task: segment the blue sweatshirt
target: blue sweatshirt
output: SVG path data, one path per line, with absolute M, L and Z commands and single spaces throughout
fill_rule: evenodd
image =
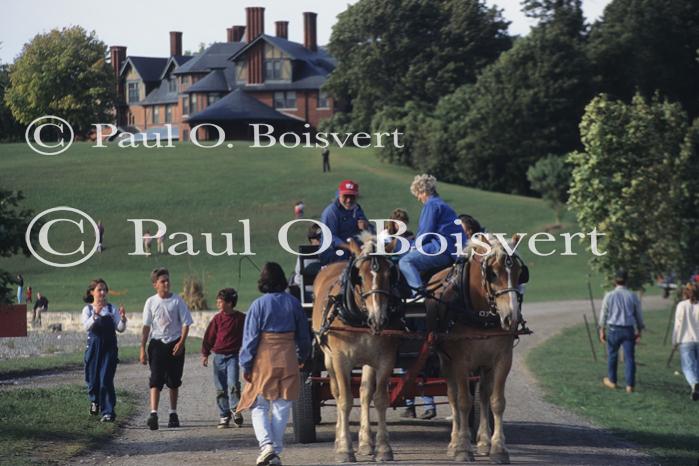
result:
M 430 196 L 424 205 L 419 218 L 417 236 L 429 233 L 436 233 L 444 237 L 447 243 L 447 248 L 443 255 L 451 255 L 456 253 L 456 239 L 453 234 L 461 234 L 464 236 L 461 226 L 453 223 L 457 218 L 455 211 L 438 196 Z M 422 241 L 422 248 L 424 252 L 432 254 L 437 252 L 440 248 L 440 243 L 438 238 L 433 235 L 427 235 Z
M 310 352 L 311 344 L 308 321 L 299 301 L 290 294 L 282 292 L 268 293 L 253 301 L 246 315 L 243 336 L 243 341 L 239 356 L 239 362 L 245 372 L 251 372 L 254 358 L 257 352 L 261 333 L 265 332 L 272 333 L 280 333 L 295 332 L 295 339 L 297 347 L 299 361 L 305 361 Z
M 338 198 L 325 208 L 320 217 L 320 221 L 326 225 L 332 234 L 332 247 L 320 254 L 321 263 L 324 265 L 337 259 L 335 253 L 335 249 L 341 244 L 347 241 L 347 239 L 359 234 L 360 230 L 358 226 L 358 221 L 362 219 L 366 221 L 366 217 L 361 207 L 357 203 L 352 210 L 345 209 L 340 203 Z M 345 261 L 349 257 L 344 257 Z

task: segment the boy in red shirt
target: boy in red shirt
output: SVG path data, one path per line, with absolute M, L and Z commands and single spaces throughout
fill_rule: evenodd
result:
M 218 428 L 229 428 L 231 417 L 238 427 L 242 427 L 243 421 L 242 413 L 235 413 L 240 396 L 240 388 L 238 354 L 242 343 L 245 315 L 234 309 L 238 299 L 237 293 L 232 287 L 218 291 L 216 303 L 220 312 L 215 315 L 207 327 L 203 340 L 201 361 L 203 366 L 208 367 L 208 356 L 213 353 L 213 369 L 214 381 L 217 391 L 216 401 L 219 409 L 220 417 Z

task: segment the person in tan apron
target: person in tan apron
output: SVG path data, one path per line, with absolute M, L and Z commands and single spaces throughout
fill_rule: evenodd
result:
M 300 383 L 299 364 L 306 360 L 310 352 L 311 344 L 308 321 L 299 301 L 286 291 L 287 281 L 281 266 L 273 262 L 268 262 L 263 267 L 258 284 L 259 291 L 265 294 L 252 303 L 246 315 L 242 345 L 239 357 L 240 364 L 243 369 L 243 377 L 246 382 L 236 412 L 251 409 L 252 424 L 261 450 L 256 465 L 281 465 L 280 453 L 283 449 L 283 436 L 289 416 L 292 401 L 298 398 Z

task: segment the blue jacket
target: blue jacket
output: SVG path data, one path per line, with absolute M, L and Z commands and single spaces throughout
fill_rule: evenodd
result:
M 438 196 L 430 196 L 424 205 L 419 218 L 417 236 L 429 233 L 436 233 L 444 237 L 447 243 L 447 248 L 443 254 L 446 255 L 452 255 L 456 253 L 456 239 L 452 234 L 460 234 L 465 236 L 460 225 L 456 225 L 454 222 L 457 218 L 455 211 Z M 437 252 L 440 248 L 440 241 L 435 235 L 428 235 L 422 241 L 422 248 L 424 252 L 432 254 Z M 463 247 L 462 243 L 459 247 Z
M 290 294 L 283 292 L 276 293 L 268 293 L 253 301 L 246 315 L 243 334 L 243 341 L 239 356 L 239 362 L 246 372 L 251 372 L 254 358 L 257 353 L 261 332 L 278 333 L 295 332 L 295 339 L 298 351 L 298 361 L 305 361 L 310 352 L 311 344 L 308 321 L 299 301 Z
M 362 219 L 367 219 L 360 205 L 357 204 L 352 210 L 347 210 L 340 204 L 339 199 L 335 199 L 332 203 L 325 208 L 320 217 L 320 221 L 326 225 L 332 234 L 332 247 L 320 254 L 321 263 L 324 265 L 338 258 L 335 254 L 335 249 L 341 244 L 347 241 L 347 239 L 359 234 L 358 221 Z M 348 257 L 343 258 L 348 260 Z

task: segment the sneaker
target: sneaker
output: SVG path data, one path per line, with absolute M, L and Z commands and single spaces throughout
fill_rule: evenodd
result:
M 695 384 L 694 383 L 693 390 L 691 395 L 691 399 L 694 401 L 699 401 L 699 383 Z
M 603 380 L 603 385 L 608 388 L 613 389 L 614 389 L 618 388 L 615 382 L 612 382 L 608 377 L 604 377 Z
M 634 391 L 634 387 L 632 386 L 626 386 L 626 392 L 629 393 L 633 393 Z
M 428 420 L 436 417 L 436 410 L 434 409 L 428 409 L 424 411 L 424 412 L 419 418 L 423 420 Z
M 282 463 L 280 457 L 276 454 L 275 454 L 269 459 L 267 464 L 271 466 L 282 466 Z
M 90 407 L 90 411 L 89 409 L 90 415 L 97 415 L 99 412 L 99 406 L 97 403 L 93 402 L 91 402 Z
M 405 409 L 400 415 L 400 417 L 405 418 L 416 418 L 416 414 L 414 406 L 409 406 L 405 408 Z
M 230 424 L 231 417 L 229 416 L 224 416 L 226 417 L 221 417 L 219 422 L 217 426 L 217 428 L 221 429 L 228 428 Z
M 170 428 L 176 428 L 180 427 L 180 424 L 179 419 L 177 413 L 170 413 L 169 417 L 168 426 Z
M 158 430 L 159 426 L 158 421 L 158 417 L 157 413 L 151 413 L 148 418 L 147 420 L 147 424 L 151 431 L 152 430 Z
M 240 413 L 235 412 L 234 414 L 233 412 L 233 420 L 234 424 L 238 427 L 242 427 L 244 419 L 243 420 L 243 415 Z
M 114 422 L 115 420 L 115 416 L 110 414 L 106 414 L 101 417 L 100 422 Z
M 269 462 L 272 458 L 277 456 L 272 445 L 268 444 L 262 448 L 261 452 L 256 461 L 256 466 L 266 466 L 270 464 Z

